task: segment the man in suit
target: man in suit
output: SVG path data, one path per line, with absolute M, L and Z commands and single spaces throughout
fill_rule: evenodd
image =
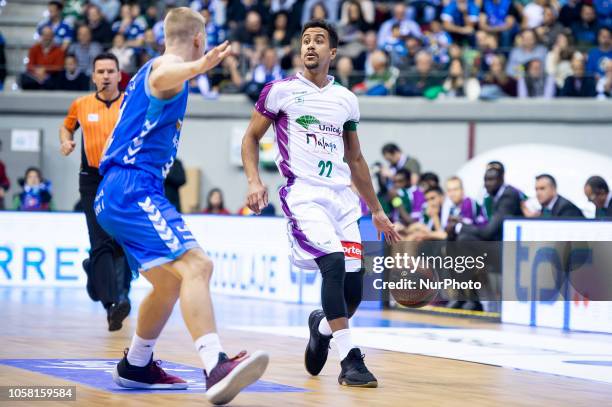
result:
M 504 182 L 504 172 L 503 167 L 495 166 L 489 166 L 485 172 L 484 181 L 486 191 L 492 202 L 491 213 L 488 213 L 489 220 L 487 224 L 481 226 L 455 221 L 447 223 L 447 230 L 459 241 L 481 240 L 486 241 L 498 241 L 502 240 L 502 230 L 504 217 L 522 217 L 521 202 L 522 200 L 520 191 Z
M 556 181 L 553 176 L 546 174 L 542 174 L 535 177 L 536 182 L 535 184 L 536 196 L 538 201 L 542 207 L 540 214 L 540 218 L 565 217 L 578 217 L 582 219 L 583 215 L 580 209 L 570 201 L 558 194 Z
M 596 218 L 612 218 L 612 195 L 606 182 L 601 176 L 591 176 L 586 182 L 584 188 L 584 192 L 589 201 L 593 203 L 596 207 Z

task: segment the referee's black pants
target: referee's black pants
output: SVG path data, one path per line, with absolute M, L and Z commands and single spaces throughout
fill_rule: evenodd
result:
M 107 234 L 97 221 L 94 209 L 94 202 L 98 187 L 103 178 L 97 173 L 81 172 L 79 178 L 79 190 L 82 204 L 86 218 L 90 243 L 90 258 L 89 267 L 94 288 L 97 297 L 106 308 L 113 303 L 127 300 L 132 277 L 131 272 L 122 249 L 109 234 Z

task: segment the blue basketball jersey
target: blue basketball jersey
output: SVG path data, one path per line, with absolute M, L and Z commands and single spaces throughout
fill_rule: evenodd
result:
M 111 167 L 134 168 L 146 171 L 160 179 L 165 179 L 174 161 L 177 151 L 181 129 L 188 99 L 187 81 L 183 90 L 173 98 L 166 100 L 159 99 L 151 94 L 148 83 L 148 79 L 154 59 L 144 65 L 130 81 L 127 87 L 120 111 L 119 118 L 110 140 L 106 151 L 100 165 L 100 172 L 103 176 Z

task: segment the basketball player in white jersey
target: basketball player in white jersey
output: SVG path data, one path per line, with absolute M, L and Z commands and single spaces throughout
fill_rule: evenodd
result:
M 377 379 L 366 369 L 360 349 L 353 346 L 348 321 L 361 302 L 363 282 L 361 238 L 357 222 L 361 215 L 358 198 L 350 187 L 352 181 L 372 212 L 373 225 L 391 242 L 399 241 L 399 236 L 378 202 L 372 184 L 367 163 L 362 155 L 356 130 L 360 115 L 357 98 L 352 92 L 334 82 L 334 78 L 328 75 L 330 63 L 336 56 L 338 37 L 334 28 L 324 21 L 314 19 L 303 26 L 301 41 L 301 55 L 305 68 L 304 72 L 266 85 L 262 90 L 249 126 L 243 139 L 242 158 L 248 182 L 248 207 L 258 214 L 268 203 L 266 188 L 259 177 L 258 162 L 259 141 L 270 126 L 274 126 L 279 152 L 277 166 L 288 183 L 279 191 L 282 208 L 287 218 L 292 252 L 292 263 L 301 268 L 319 269 L 322 275 L 322 310 L 314 310 L 309 317 L 310 338 L 305 355 L 306 370 L 313 375 L 318 375 L 327 360 L 329 343 L 333 336 L 338 349 L 341 362 L 341 372 L 338 380 L 341 385 L 365 387 L 377 387 Z

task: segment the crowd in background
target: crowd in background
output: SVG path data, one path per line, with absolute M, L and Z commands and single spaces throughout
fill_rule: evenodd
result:
M 265 83 L 288 76 L 301 69 L 299 54 L 299 35 L 302 24 L 312 18 L 323 18 L 336 24 L 341 42 L 333 68 L 336 79 L 357 94 L 437 97 L 442 96 L 492 99 L 502 97 L 592 97 L 607 98 L 612 96 L 612 3 L 608 0 L 411 0 L 407 1 L 333 0 L 196 0 L 134 1 L 104 0 L 68 0 L 48 2 L 48 16 L 37 26 L 37 43 L 30 49 L 26 70 L 20 79 L 22 89 L 88 89 L 91 61 L 99 53 L 106 49 L 118 56 L 125 84 L 141 65 L 164 51 L 163 16 L 171 6 L 188 6 L 202 13 L 206 21 L 208 48 L 227 40 L 231 41 L 233 53 L 209 75 L 193 79 L 191 91 L 213 98 L 220 93 L 244 93 L 255 99 Z

